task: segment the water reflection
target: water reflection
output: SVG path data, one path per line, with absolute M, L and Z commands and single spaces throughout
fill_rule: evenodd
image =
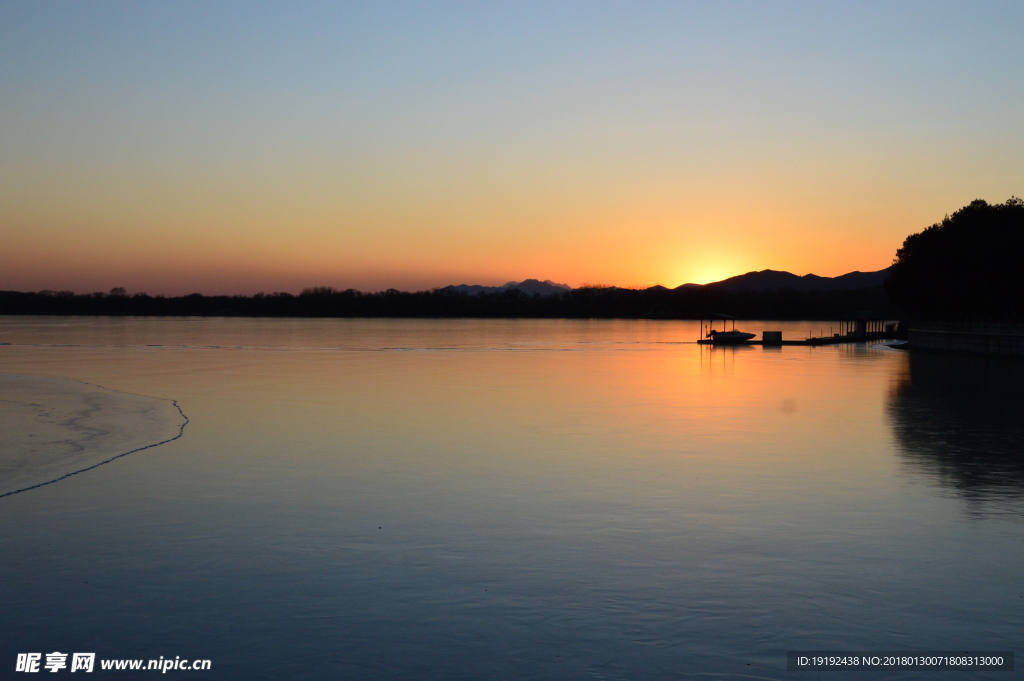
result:
M 898 446 L 909 467 L 935 477 L 940 485 L 970 501 L 972 513 L 983 515 L 1008 512 L 1024 515 L 1024 393 L 1019 389 L 1024 383 L 1024 362 L 997 358 L 912 353 L 894 384 L 887 407 Z

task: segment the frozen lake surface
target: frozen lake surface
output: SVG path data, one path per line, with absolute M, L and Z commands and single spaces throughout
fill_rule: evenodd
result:
M 720 349 L 696 345 L 697 323 L 665 321 L 163 319 L 0 317 L 0 374 L 42 377 L 50 397 L 20 399 L 4 380 L 4 404 L 82 405 L 86 394 L 106 395 L 108 443 L 95 444 L 93 455 L 112 456 L 175 436 L 187 414 L 183 436 L 56 482 L 0 499 L 0 654 L 6 666 L 21 652 L 89 651 L 101 658 L 209 658 L 213 669 L 188 675 L 206 679 L 540 679 L 787 678 L 786 650 L 1014 650 L 1024 635 L 1024 370 L 1019 362 L 909 354 L 878 345 Z M 739 323 L 749 331 L 781 329 L 787 338 L 802 338 L 822 324 Z M 76 436 L 53 431 L 36 454 L 54 456 Z M 942 678 L 1016 678 L 1021 672 L 952 673 Z M 9 406 L 5 423 L 32 425 L 25 407 Z M 857 678 L 918 678 L 917 673 L 859 672 Z M 50 425 L 69 429 L 73 414 Z

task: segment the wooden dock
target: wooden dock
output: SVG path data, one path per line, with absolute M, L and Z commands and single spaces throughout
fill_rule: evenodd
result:
M 754 340 L 735 342 L 716 342 L 711 339 L 701 339 L 696 342 L 703 345 L 712 345 L 724 347 L 729 346 L 748 346 L 761 345 L 770 347 L 775 346 L 814 346 L 831 345 L 848 343 L 873 342 L 889 340 L 901 340 L 895 333 L 870 333 L 862 335 L 838 335 L 823 337 L 814 337 L 801 340 L 778 340 L 774 341 Z
M 734 332 L 716 332 L 711 327 L 717 320 L 723 324 L 730 321 L 735 332 L 735 318 L 729 315 L 719 313 L 708 319 L 706 326 L 704 318 L 700 320 L 701 333 L 697 344 L 719 346 L 757 345 L 768 346 L 816 346 L 906 339 L 902 331 L 902 323 L 877 316 L 869 317 L 865 314 L 836 322 L 840 333 L 832 333 L 833 325 L 828 326 L 830 335 L 815 337 L 811 336 L 801 340 L 783 340 L 781 330 L 762 330 L 762 340 L 738 340 L 734 338 L 723 338 L 716 340 L 713 336 L 717 333 L 723 335 Z
M 892 340 L 899 340 L 895 338 L 885 337 L 887 338 L 814 338 L 802 340 L 787 340 L 771 342 L 765 342 L 761 340 L 753 340 L 742 342 L 715 342 L 711 340 L 698 340 L 697 343 L 703 345 L 713 345 L 718 347 L 741 346 L 765 346 L 769 347 L 778 346 L 816 346 L 873 341 Z

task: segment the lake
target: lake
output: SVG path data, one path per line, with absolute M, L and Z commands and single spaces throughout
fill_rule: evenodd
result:
M 168 672 L 203 679 L 554 679 L 787 678 L 786 650 L 1015 650 L 1024 636 L 1024 372 L 1020 361 L 910 354 L 878 344 L 719 348 L 697 345 L 698 326 L 690 321 L 149 318 L 0 317 L 0 373 L 73 379 L 130 395 L 174 400 L 189 420 L 180 437 L 44 486 L 0 498 L 0 647 L 5 667 L 21 652 L 92 651 L 100 658 L 204 658 L 213 661 L 209 672 Z M 829 329 L 819 322 L 740 322 L 745 331 L 782 330 L 787 340 Z M 950 672 L 942 678 L 1016 678 L 1021 672 Z M 917 672 L 857 672 L 856 678 L 918 678 Z

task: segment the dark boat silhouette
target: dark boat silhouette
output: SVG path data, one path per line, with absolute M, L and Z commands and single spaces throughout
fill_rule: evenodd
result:
M 707 332 L 704 338 L 709 339 L 712 344 L 737 344 L 744 343 L 754 338 L 755 334 L 748 333 L 740 331 L 735 328 L 735 317 L 725 314 L 719 313 L 714 315 L 712 319 L 720 319 L 723 323 L 723 328 L 731 319 L 732 325 L 732 329 L 719 331 L 712 328 Z M 710 327 L 713 321 L 707 325 Z M 703 320 L 702 322 L 702 332 L 703 330 Z
M 735 329 L 727 331 L 721 331 L 711 330 L 706 337 L 711 339 L 714 344 L 738 343 L 743 343 L 754 338 L 755 334 L 743 332 Z

